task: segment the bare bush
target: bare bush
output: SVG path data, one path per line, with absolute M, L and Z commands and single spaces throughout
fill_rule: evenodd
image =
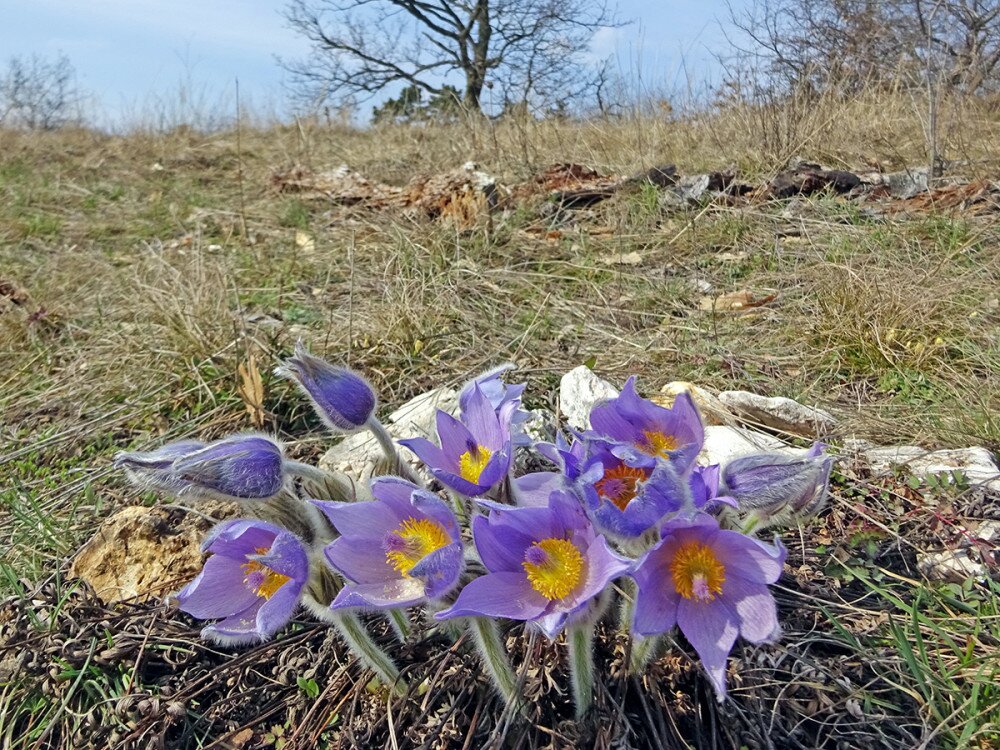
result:
M 10 59 L 6 71 L 0 79 L 0 125 L 11 127 L 21 127 L 36 130 L 50 130 L 58 128 L 72 119 L 79 101 L 75 71 L 67 56 L 61 54 L 51 61 L 34 54 L 29 57 L 14 56 Z

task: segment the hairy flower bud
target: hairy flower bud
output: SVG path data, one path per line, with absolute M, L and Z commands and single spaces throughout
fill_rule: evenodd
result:
M 777 453 L 757 453 L 735 459 L 722 468 L 722 479 L 726 494 L 736 499 L 741 510 L 752 512 L 763 522 L 774 523 L 781 519 L 806 517 L 814 514 L 821 508 L 826 497 L 833 461 L 832 457 L 824 454 L 822 444 L 818 443 L 803 455 L 793 456 Z
M 268 437 L 254 434 L 232 436 L 205 446 L 192 440 L 167 445 L 149 453 L 120 453 L 115 460 L 116 467 L 125 469 L 131 481 L 143 487 L 171 492 L 177 495 L 230 500 L 257 500 L 271 498 L 280 492 L 284 483 L 282 448 Z
M 369 383 L 360 375 L 349 369 L 335 366 L 309 353 L 300 341 L 296 346 L 294 356 L 286 360 L 283 366 L 276 369 L 276 374 L 293 380 L 310 399 L 316 412 L 333 431 L 338 433 L 355 431 L 365 427 L 375 410 L 377 403 L 377 397 Z

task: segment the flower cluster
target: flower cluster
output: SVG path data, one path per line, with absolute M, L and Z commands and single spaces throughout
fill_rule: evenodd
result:
M 723 466 L 697 464 L 706 432 L 696 404 L 684 393 L 666 407 L 640 397 L 631 377 L 618 396 L 593 407 L 589 430 L 558 432 L 547 442 L 532 442 L 525 429 L 531 415 L 522 407 L 524 384 L 508 385 L 502 378 L 514 365 L 502 365 L 472 380 L 458 396 L 458 414 L 437 412 L 435 442 L 422 437 L 399 441 L 401 453 L 375 415 L 377 396 L 364 377 L 311 355 L 300 346 L 278 372 L 298 384 L 327 426 L 336 432 L 370 431 L 402 475 L 373 478 L 367 500 L 342 490 L 352 483 L 288 459 L 278 442 L 257 434 L 235 436 L 210 444 L 182 440 L 147 453 L 121 453 L 116 462 L 140 485 L 184 496 L 239 499 L 255 518 L 225 521 L 203 543 L 209 556 L 200 575 L 176 595 L 180 610 L 211 621 L 202 635 L 226 645 L 270 638 L 293 617 L 299 605 L 338 628 L 349 644 L 385 681 L 401 683 L 395 665 L 367 633 L 356 612 L 368 609 L 385 613 L 403 638 L 411 632 L 410 608 L 423 605 L 431 623 L 457 623 L 472 630 L 486 666 L 507 699 L 516 703 L 511 672 L 496 626 L 497 619 L 521 621 L 553 640 L 566 632 L 574 693 L 581 716 L 589 705 L 593 681 L 591 655 L 594 624 L 617 610 L 620 626 L 636 639 L 631 668 L 654 656 L 662 635 L 677 627 L 698 656 L 720 701 L 726 697 L 726 661 L 738 636 L 757 645 L 779 637 L 778 615 L 770 587 L 781 575 L 786 552 L 780 542 L 757 539 L 754 530 L 816 512 L 825 498 L 832 462 L 820 445 L 798 453 L 761 453 L 738 458 Z M 543 471 L 515 475 L 518 451 L 532 452 Z M 423 474 L 409 467 L 409 453 L 423 465 Z M 623 606 L 608 608 L 616 596 Z

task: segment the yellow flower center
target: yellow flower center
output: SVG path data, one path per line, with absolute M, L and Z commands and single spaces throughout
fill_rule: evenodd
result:
M 528 548 L 525 554 L 525 560 L 522 565 L 526 572 L 529 583 L 538 593 L 551 600 L 561 599 L 569 594 L 579 583 L 583 575 L 584 559 L 579 549 L 569 540 L 553 538 L 547 538 Z
M 462 454 L 459 459 L 460 475 L 462 478 L 474 484 L 478 484 L 480 476 L 488 463 L 492 455 L 492 451 L 482 446 L 476 446 L 475 448 Z
M 406 578 L 414 566 L 427 555 L 449 544 L 451 540 L 447 532 L 442 525 L 429 519 L 408 518 L 397 529 L 387 535 L 384 543 L 387 563 Z
M 603 478 L 594 485 L 598 494 L 615 504 L 619 509 L 624 511 L 629 504 L 636 496 L 636 486 L 638 482 L 648 478 L 649 472 L 643 469 L 635 468 L 623 464 L 605 472 Z
M 644 439 L 638 447 L 645 453 L 649 455 L 668 458 L 668 452 L 675 450 L 679 447 L 677 439 L 673 435 L 669 435 L 659 431 L 643 431 Z
M 271 598 L 284 584 L 292 579 L 288 576 L 275 571 L 256 560 L 250 560 L 241 566 L 245 575 L 244 582 L 256 595 L 262 597 L 266 600 Z M 257 555 L 266 555 L 269 551 L 268 547 L 260 547 L 255 550 Z
M 705 602 L 713 600 L 715 596 L 722 593 L 722 587 L 725 580 L 725 568 L 709 546 L 695 541 L 691 541 L 682 544 L 675 553 L 669 568 L 675 588 L 680 595 L 687 599 L 694 599 Z

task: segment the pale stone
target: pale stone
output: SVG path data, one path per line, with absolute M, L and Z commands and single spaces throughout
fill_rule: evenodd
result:
M 588 367 L 582 365 L 566 373 L 561 379 L 559 395 L 560 411 L 565 420 L 571 427 L 582 430 L 590 428 L 589 414 L 593 407 L 603 401 L 617 397 L 618 391 L 614 386 L 599 377 Z
M 546 409 L 527 410 L 528 418 L 520 425 L 520 429 L 532 443 L 545 442 L 549 443 L 555 440 L 557 428 L 557 422 L 554 414 Z
M 384 422 L 386 429 L 395 440 L 422 437 L 435 440 L 436 430 L 436 414 L 439 409 L 455 416 L 459 413 L 458 394 L 454 389 L 442 387 L 418 395 L 392 412 Z M 380 445 L 368 431 L 362 431 L 346 437 L 320 458 L 319 464 L 320 468 L 345 474 L 363 483 L 373 476 L 385 473 L 388 467 Z M 416 469 L 422 466 L 413 453 L 401 447 L 400 452 L 409 465 Z
M 683 381 L 673 381 L 663 386 L 659 395 L 650 396 L 650 401 L 667 408 L 671 407 L 677 395 L 684 393 L 688 393 L 698 408 L 706 425 L 717 425 L 726 424 L 735 426 L 736 422 L 735 417 L 725 405 L 715 395 L 703 388 L 692 383 Z
M 888 471 L 894 466 L 903 466 L 914 476 L 936 475 L 959 471 L 966 477 L 970 485 L 1000 493 L 1000 470 L 989 451 L 981 447 L 974 447 L 931 451 L 915 446 L 876 447 L 865 451 L 861 454 L 874 472 Z
M 719 464 L 724 465 L 735 458 L 754 453 L 772 451 L 795 453 L 797 449 L 788 446 L 773 436 L 745 428 L 722 425 L 712 425 L 705 428 L 705 441 L 697 462 L 704 465 Z
M 202 566 L 203 554 L 200 547 L 205 534 L 212 525 L 209 519 L 199 513 L 159 507 L 132 506 L 124 508 L 107 519 L 77 554 L 71 564 L 70 575 L 85 580 L 100 598 L 108 603 L 131 599 L 142 599 L 152 596 L 163 596 L 178 590 L 197 575 Z M 216 504 L 228 507 L 230 511 L 216 514 L 223 516 L 232 514 L 232 504 Z
M 1000 520 L 985 520 L 980 523 L 973 534 L 974 537 L 983 541 L 996 543 L 1000 538 Z
M 818 437 L 832 434 L 836 429 L 836 420 L 830 413 L 818 408 L 806 406 L 792 399 L 784 397 L 766 397 L 746 391 L 722 391 L 718 397 L 723 404 L 735 413 L 764 426 L 792 434 L 807 437 Z
M 985 578 L 988 574 L 988 569 L 984 564 L 973 560 L 966 549 L 924 553 L 918 556 L 917 561 L 918 570 L 931 580 L 947 581 L 960 583 L 970 578 Z

